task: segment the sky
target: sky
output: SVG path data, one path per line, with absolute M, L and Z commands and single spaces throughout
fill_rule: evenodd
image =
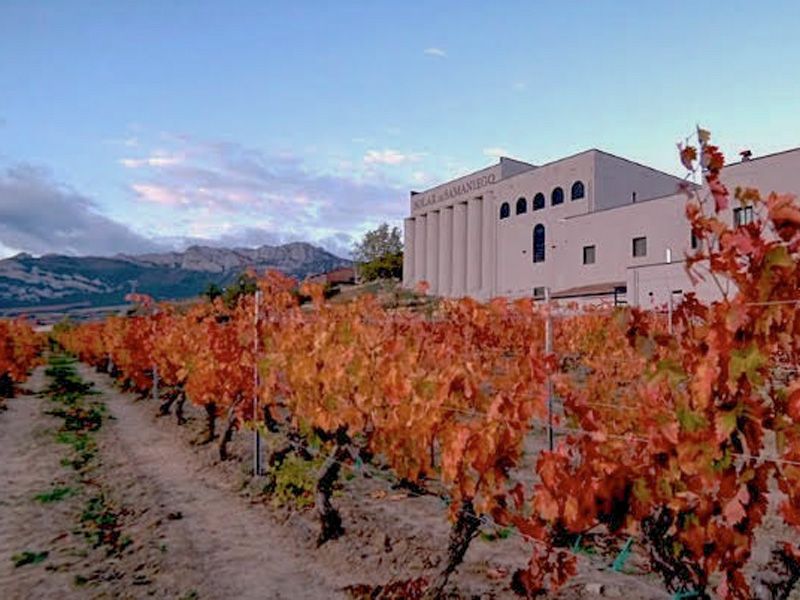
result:
M 745 147 L 758 155 L 800 146 L 800 2 L 603 1 L 582 2 L 358 1 L 117 1 L 111 2 L 0 0 L 0 258 L 18 253 L 108 254 L 180 249 L 192 244 L 254 246 L 299 240 L 314 243 L 345 257 L 359 235 L 385 221 L 400 226 L 409 209 L 409 194 L 494 163 L 500 154 L 539 164 L 595 147 L 680 175 L 675 145 L 699 124 L 711 130 L 715 141 L 733 158 Z

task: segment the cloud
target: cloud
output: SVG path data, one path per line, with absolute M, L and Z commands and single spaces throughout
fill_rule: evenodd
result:
M 432 56 L 442 58 L 446 58 L 447 54 L 445 50 L 437 47 L 428 47 L 423 51 L 425 55 Z
M 483 149 L 483 155 L 489 157 L 494 158 L 498 158 L 506 156 L 509 156 L 510 152 L 506 149 L 501 147 L 489 147 Z
M 131 185 L 131 189 L 136 193 L 139 198 L 157 204 L 177 206 L 184 203 L 182 198 L 178 195 L 172 192 L 170 189 L 155 185 L 141 183 Z
M 403 163 L 416 161 L 420 159 L 420 154 L 404 154 L 396 150 L 390 149 L 382 150 L 368 150 L 363 159 L 364 163 L 369 164 L 395 165 Z
M 200 140 L 189 136 L 172 136 L 170 147 L 158 156 L 181 156 L 181 161 L 149 161 L 130 171 L 134 179 L 128 186 L 132 200 L 147 205 L 147 212 L 158 211 L 153 226 L 161 234 L 223 241 L 237 245 L 237 239 L 257 240 L 256 245 L 300 240 L 320 244 L 332 251 L 348 250 L 353 238 L 383 221 L 397 223 L 406 215 L 408 182 L 391 180 L 379 169 L 419 159 L 419 154 L 406 154 L 393 150 L 368 151 L 361 163 L 346 168 L 339 162 L 334 172 L 311 167 L 304 159 L 293 153 L 267 153 L 232 142 Z M 160 223 L 169 223 L 170 230 L 161 229 Z
M 0 245 L 36 254 L 54 253 L 67 254 L 111 255 L 120 252 L 141 252 L 157 250 L 163 248 L 156 242 L 136 233 L 126 226 L 99 213 L 91 199 L 53 180 L 46 170 L 23 164 L 0 170 Z
M 150 148 L 144 139 L 137 139 L 136 156 L 126 156 L 132 146 L 117 144 L 122 155 L 120 171 L 126 179 L 122 198 L 109 198 L 119 221 L 104 215 L 92 197 L 54 179 L 48 170 L 25 164 L 6 167 L 0 162 L 0 256 L 15 252 L 108 255 L 181 249 L 193 244 L 250 247 L 298 241 L 315 243 L 340 256 L 348 256 L 354 240 L 383 221 L 399 225 L 407 211 L 408 187 L 424 178 L 406 171 L 405 166 L 420 160 L 425 154 L 376 149 L 360 159 L 334 161 L 316 167 L 294 152 L 268 153 L 232 142 L 199 139 L 184 135 L 161 136 Z
M 150 157 L 140 158 L 124 158 L 119 160 L 120 164 L 129 169 L 136 169 L 148 166 L 155 167 L 177 164 L 183 161 L 183 157 L 177 156 L 163 156 L 155 155 Z

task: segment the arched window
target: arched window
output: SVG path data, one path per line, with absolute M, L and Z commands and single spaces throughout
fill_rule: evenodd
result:
M 537 224 L 533 230 L 533 263 L 545 262 L 545 227 L 541 224 Z
M 505 219 L 509 217 L 510 215 L 510 206 L 508 202 L 504 202 L 501 206 L 500 211 L 500 219 Z
M 553 206 L 562 204 L 564 201 L 564 192 L 561 187 L 557 187 L 552 190 L 551 196 L 551 205 Z
M 579 181 L 575 181 L 572 186 L 571 191 L 571 200 L 576 200 L 584 198 L 585 194 L 585 188 L 583 182 Z
M 533 200 L 533 211 L 545 209 L 545 196 L 541 193 L 537 193 Z
M 517 200 L 516 205 L 515 214 L 519 215 L 520 214 L 525 214 L 527 211 L 527 200 L 523 197 L 521 197 Z

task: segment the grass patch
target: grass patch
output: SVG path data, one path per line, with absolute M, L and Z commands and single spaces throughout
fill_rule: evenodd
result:
M 485 541 L 490 542 L 507 539 L 512 533 L 514 529 L 507 527 L 496 529 L 488 532 L 483 530 L 480 534 L 480 538 Z
M 67 497 L 74 495 L 77 491 L 70 487 L 56 487 L 51 490 L 37 495 L 33 499 L 38 502 L 44 504 L 52 503 L 60 501 Z
M 46 560 L 49 555 L 47 551 L 36 552 L 26 551 L 12 555 L 11 559 L 14 564 L 14 568 L 18 568 L 27 565 L 38 564 Z

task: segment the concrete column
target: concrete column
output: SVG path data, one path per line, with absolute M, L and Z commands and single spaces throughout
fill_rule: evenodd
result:
M 420 215 L 415 218 L 415 230 L 414 243 L 415 247 L 414 254 L 414 285 L 426 279 L 426 262 L 425 258 L 426 254 L 426 215 Z
M 453 210 L 453 224 L 452 255 L 453 265 L 452 269 L 451 296 L 456 297 L 461 297 L 465 295 L 466 291 L 467 240 L 467 203 L 459 203 L 454 205 Z
M 451 296 L 452 268 L 452 258 L 453 254 L 452 241 L 453 211 L 452 207 L 446 207 L 441 209 L 439 219 L 439 248 L 438 285 L 439 295 L 447 297 Z
M 496 271 L 494 268 L 495 263 L 496 241 L 495 241 L 497 222 L 497 213 L 493 193 L 489 192 L 488 196 L 484 196 L 482 208 L 482 272 L 481 299 L 489 299 L 496 295 L 496 283 L 495 285 Z
M 426 270 L 427 280 L 430 285 L 429 292 L 434 295 L 439 293 L 438 286 L 438 272 L 439 260 L 438 256 L 439 248 L 439 211 L 432 211 L 427 214 L 427 227 Z
M 481 198 L 475 198 L 468 201 L 467 222 L 467 293 L 472 296 L 477 296 L 480 290 L 482 283 L 482 205 L 483 203 Z
M 404 236 L 403 259 L 403 282 L 402 284 L 404 288 L 412 288 L 414 284 L 414 264 L 415 242 L 415 220 L 412 218 L 406 218 L 404 221 Z

